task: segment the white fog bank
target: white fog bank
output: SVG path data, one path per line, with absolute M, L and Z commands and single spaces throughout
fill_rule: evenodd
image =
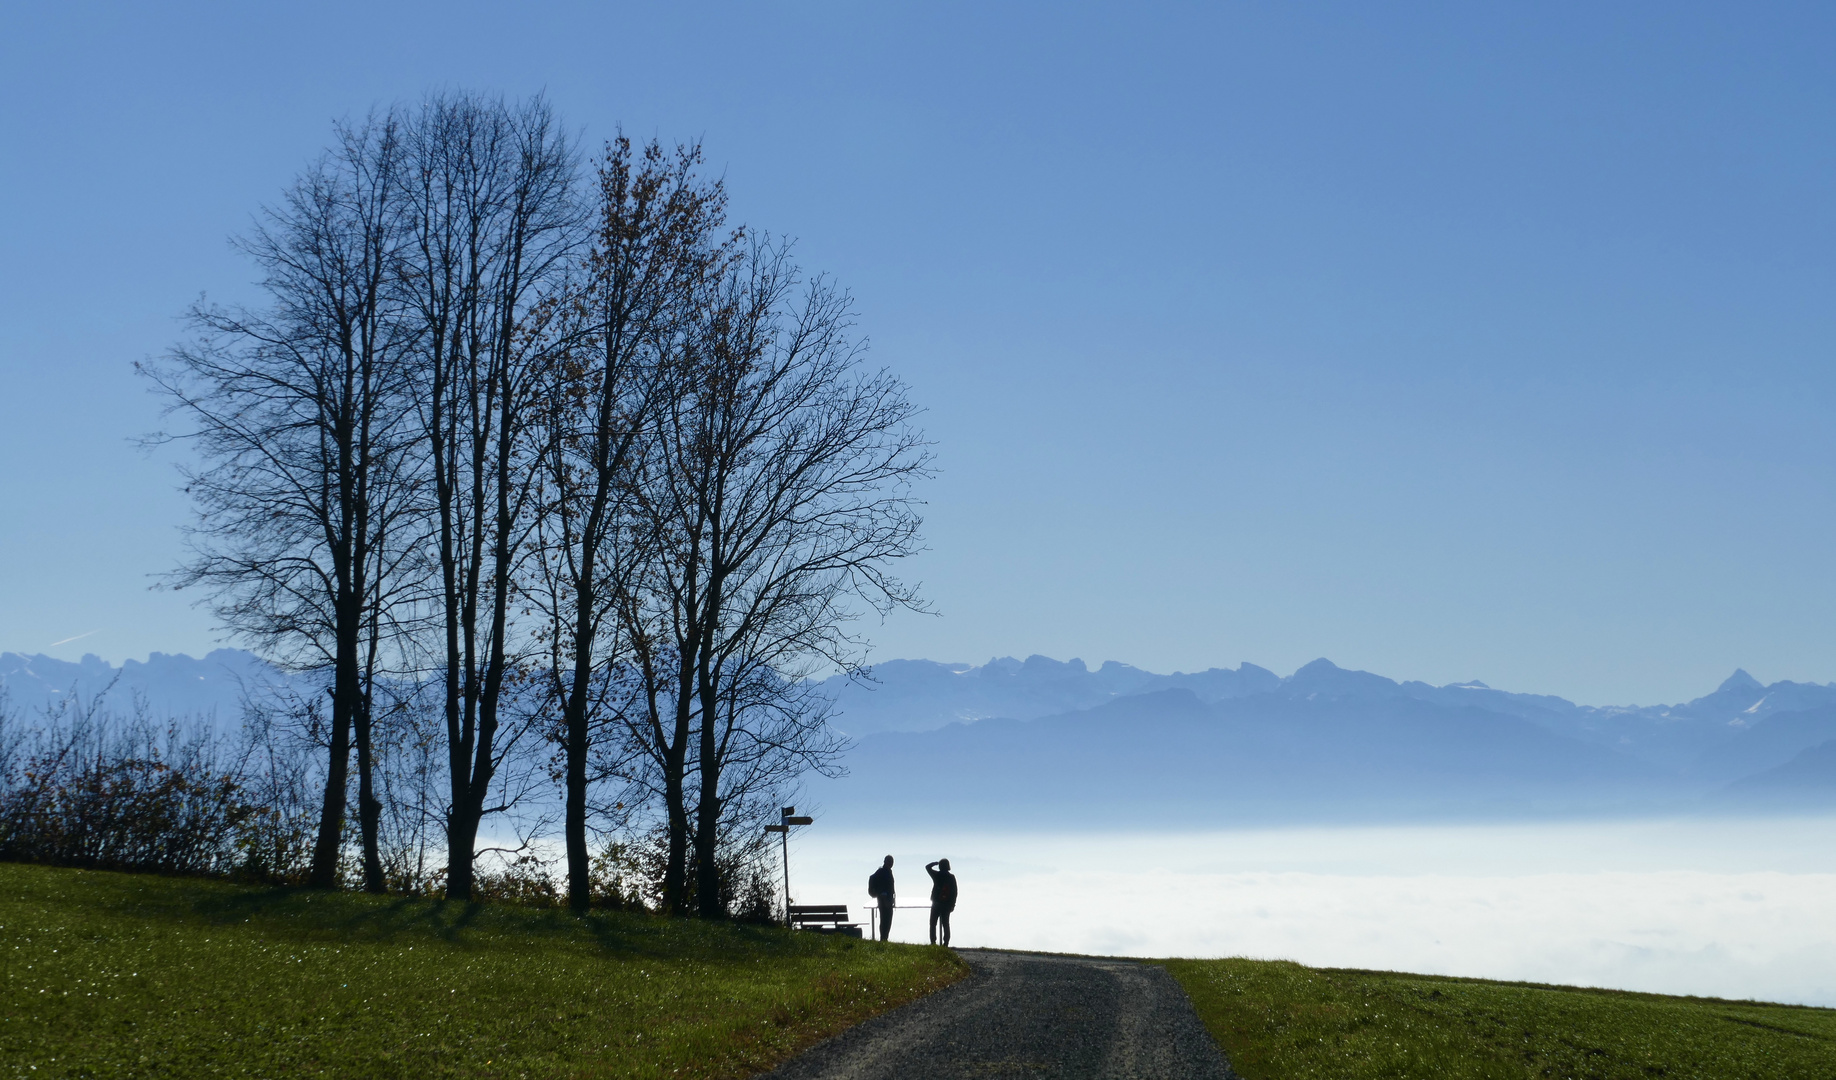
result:
M 1317 966 L 1370 968 L 1836 1006 L 1836 817 L 1767 820 L 1659 821 L 1527 825 L 1279 829 L 1193 833 L 854 832 L 818 821 L 791 842 L 791 885 L 796 903 L 848 903 L 864 919 L 866 878 L 885 854 L 895 855 L 900 904 L 928 904 L 925 862 L 947 855 L 960 881 L 961 900 L 955 918 L 955 945 L 1115 955 L 1286 958 Z M 894 920 L 894 940 L 925 941 L 926 911 L 900 908 Z

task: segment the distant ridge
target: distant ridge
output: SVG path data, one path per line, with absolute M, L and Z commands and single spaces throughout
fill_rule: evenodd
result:
M 1785 763 L 1736 781 L 1715 794 L 1714 800 L 1717 805 L 1753 810 L 1836 810 L 1836 738 L 1799 751 Z
M 1476 680 L 1443 686 L 1393 680 L 1316 659 L 1283 679 L 1256 665 L 1164 677 L 1115 663 L 1097 668 L 1035 656 L 1022 661 L 1002 657 L 980 667 L 901 660 L 875 668 L 875 685 L 830 681 L 841 711 L 836 726 L 858 738 L 847 780 L 811 782 L 812 796 L 860 814 L 930 812 L 976 820 L 1019 813 L 1055 820 L 1094 804 L 1110 807 L 1109 820 L 1300 820 L 1665 811 L 1732 805 L 1713 791 L 1748 776 L 1747 795 L 1800 774 L 1770 774 L 1810 747 L 1836 737 L 1836 686 L 1782 682 L 1766 686 L 1739 669 L 1709 695 L 1673 706 L 1583 707 L 1558 697 L 1498 691 Z
M 1092 672 L 1080 658 L 1062 662 L 1036 654 L 1023 660 L 997 656 L 980 667 L 923 660 L 893 660 L 874 665 L 870 682 L 863 683 L 839 676 L 829 679 L 824 687 L 835 697 L 843 715 L 836 725 L 853 736 L 886 731 L 922 731 L 952 723 L 995 717 L 1025 719 L 1091 707 L 1125 696 L 1175 688 L 1189 689 L 1202 700 L 1211 701 L 1271 690 L 1282 681 L 1272 672 L 1247 662 L 1236 669 L 1216 668 L 1193 674 L 1159 675 L 1110 660 Z
M 1208 703 L 1274 692 L 1283 686 L 1339 697 L 1410 697 L 1443 705 L 1473 706 L 1526 719 L 1571 738 L 1615 748 L 1669 769 L 1691 769 L 1706 748 L 1779 714 L 1836 708 L 1836 685 L 1786 682 L 1764 685 L 1739 668 L 1708 695 L 1681 704 L 1652 706 L 1581 706 L 1557 696 L 1500 691 L 1476 680 L 1437 687 L 1418 681 L 1397 682 L 1372 673 L 1342 669 L 1322 657 L 1284 679 L 1255 664 L 1162 676 L 1110 660 L 1093 671 L 1080 658 L 1062 662 L 1035 654 L 1023 660 L 1000 656 L 979 667 L 922 660 L 892 660 L 873 666 L 871 681 L 858 682 L 837 675 L 824 684 L 838 704 L 837 727 L 855 738 L 888 731 L 930 731 L 952 723 L 994 718 L 1027 720 L 1089 708 L 1131 695 L 1184 687 Z
M 812 795 L 841 804 L 925 807 L 941 799 L 973 818 L 995 805 L 1055 816 L 1096 799 L 1162 818 L 1251 814 L 1274 818 L 1599 812 L 1603 810 L 1836 806 L 1836 685 L 1760 681 L 1738 669 L 1709 694 L 1681 704 L 1643 707 L 1580 706 L 1559 697 L 1501 691 L 1476 680 L 1438 686 L 1341 668 L 1322 657 L 1283 677 L 1255 664 L 1163 675 L 1111 661 L 1091 670 L 1082 660 L 997 657 L 982 665 L 897 659 L 875 666 L 870 682 L 834 677 L 823 684 L 838 702 L 837 728 L 855 739 L 847 780 L 811 782 Z M 290 682 L 287 675 L 243 649 L 218 649 L 201 658 L 159 653 L 115 667 L 92 655 L 78 662 L 0 652 L 0 686 L 16 711 L 43 712 L 74 694 L 124 713 L 142 704 L 155 717 L 197 716 L 229 731 L 241 720 L 243 698 Z
M 14 708 L 36 713 L 56 705 L 73 694 L 87 702 L 106 694 L 105 706 L 118 713 L 131 712 L 139 700 L 155 718 L 192 716 L 232 730 L 240 721 L 243 695 L 288 682 L 287 676 L 249 651 L 218 648 L 200 659 L 183 654 L 152 653 L 146 661 L 128 660 L 117 668 L 91 653 L 75 663 L 40 655 L 0 653 L 0 684 Z

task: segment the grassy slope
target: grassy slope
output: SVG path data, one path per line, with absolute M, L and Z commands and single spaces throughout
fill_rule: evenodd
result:
M 1289 1080 L 1389 1078 L 1567 1078 L 1597 1080 L 1628 1078 L 1796 1080 L 1836 1078 L 1836 1010 L 1378 972 L 1307 968 L 1287 961 L 1167 961 L 1167 967 L 1187 989 L 1200 1015 L 1246 1080 Z
M 219 883 L 0 864 L 0 1076 L 138 1076 L 592 1077 L 733 1077 L 749 1075 L 852 1023 L 959 979 L 968 969 L 944 950 L 610 913 L 578 919 L 562 912 L 252 888 Z

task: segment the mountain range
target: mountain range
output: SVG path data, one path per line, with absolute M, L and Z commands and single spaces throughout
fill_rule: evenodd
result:
M 903 660 L 876 666 L 870 680 L 831 679 L 839 728 L 856 738 L 845 778 L 812 781 L 809 797 L 854 816 L 931 814 L 943 818 L 1051 821 L 1093 812 L 1109 820 L 1216 822 L 1804 809 L 1836 808 L 1836 685 L 1784 682 L 1765 685 L 1739 669 L 1708 696 L 1669 706 L 1582 706 L 1554 696 L 1502 692 L 1477 681 L 1439 686 L 1347 670 L 1321 658 L 1284 678 L 1252 664 L 1191 674 L 1158 675 L 1112 662 L 1097 668 L 1035 656 L 995 659 L 981 666 Z
M 65 702 L 87 705 L 98 701 L 114 713 L 131 714 L 139 707 L 155 718 L 196 717 L 232 731 L 240 721 L 245 696 L 287 681 L 286 675 L 254 654 L 238 649 L 216 649 L 200 659 L 183 654 L 152 653 L 146 661 L 126 660 L 119 668 L 90 653 L 75 663 L 45 656 L 0 652 L 0 687 L 14 708 L 34 713 L 58 708 Z
M 1558 697 L 1500 691 L 1477 681 L 1440 686 L 1391 679 L 1317 660 L 1284 677 L 1252 664 L 1165 676 L 1111 661 L 1098 667 L 1034 656 L 993 659 L 981 666 L 900 659 L 876 665 L 867 678 L 834 677 L 823 684 L 838 708 L 833 724 L 852 739 L 844 778 L 811 780 L 805 798 L 862 819 L 882 815 L 1041 822 L 1094 813 L 1108 820 L 1204 822 L 1545 815 L 1668 811 L 1738 812 L 1836 809 L 1836 684 L 1781 682 L 1765 685 L 1739 669 L 1707 696 L 1668 706 L 1583 706 Z M 221 648 L 200 659 L 160 653 L 115 667 L 91 655 L 78 662 L 0 653 L 0 687 L 16 710 L 44 711 L 71 697 L 103 700 L 115 711 L 205 718 L 224 731 L 239 722 L 244 698 L 286 682 L 288 677 L 249 652 Z

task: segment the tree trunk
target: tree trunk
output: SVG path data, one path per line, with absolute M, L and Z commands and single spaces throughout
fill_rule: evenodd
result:
M 697 883 L 697 909 L 701 917 L 711 919 L 724 918 L 727 913 L 721 894 L 720 868 L 718 862 L 721 805 L 719 788 L 721 764 L 719 741 L 719 711 L 717 689 L 710 665 L 711 642 L 704 639 L 701 645 L 697 676 L 701 715 L 699 739 L 699 794 L 696 837 Z
M 371 702 L 367 693 L 357 712 L 354 725 L 356 737 L 359 778 L 359 822 L 361 835 L 364 891 L 380 894 L 386 891 L 386 880 L 380 859 L 379 843 L 380 803 L 374 792 L 374 759 L 373 755 Z
M 688 820 L 685 804 L 684 770 L 679 763 L 673 763 L 673 767 L 666 765 L 665 794 L 667 817 L 667 851 L 662 905 L 665 914 L 678 915 L 687 914 L 687 884 Z
M 686 757 L 693 705 L 694 675 L 693 658 L 685 654 L 681 659 L 674 696 L 676 708 L 674 740 L 665 761 L 665 788 L 668 822 L 668 850 L 664 887 L 664 909 L 671 914 L 685 914 L 689 912 L 688 864 L 689 831 L 686 798 Z
M 476 811 L 466 812 L 456 806 L 454 813 L 448 824 L 448 863 L 446 899 L 470 903 L 473 899 L 475 871 L 473 862 L 480 816 Z
M 582 588 L 577 620 L 573 682 L 565 708 L 565 778 L 566 796 L 564 833 L 568 872 L 568 899 L 572 910 L 583 912 L 591 905 L 590 861 L 586 830 L 587 807 L 588 697 L 591 663 L 588 641 L 592 633 L 589 584 Z
M 337 877 L 347 796 L 350 747 L 350 715 L 335 693 L 333 697 L 330 753 L 320 821 L 308 883 L 309 887 L 317 889 L 335 889 L 338 883 Z
M 587 840 L 587 806 L 590 685 L 595 655 L 597 590 L 599 583 L 595 568 L 611 478 L 603 449 L 594 459 L 599 471 L 595 499 L 582 534 L 582 548 L 574 589 L 574 612 L 572 681 L 564 707 L 565 794 L 564 839 L 568 871 L 568 900 L 571 909 L 582 913 L 591 906 L 590 856 Z M 600 428 L 602 436 L 606 425 L 602 417 Z
M 445 707 L 448 742 L 449 815 L 446 829 L 448 854 L 445 893 L 448 900 L 470 901 L 472 890 L 472 856 L 475 838 L 469 834 L 462 836 L 457 823 L 468 796 L 466 783 L 472 742 L 472 730 L 462 686 L 459 620 L 456 608 L 449 601 L 447 625 L 448 658 L 445 679 Z M 455 575 L 448 573 L 448 596 L 453 596 L 455 591 L 450 583 Z

